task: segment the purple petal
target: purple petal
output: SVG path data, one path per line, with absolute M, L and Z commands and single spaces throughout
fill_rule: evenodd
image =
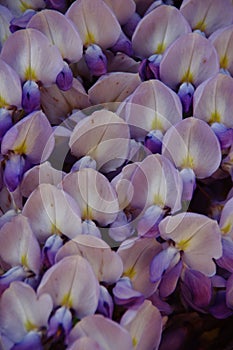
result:
M 129 56 L 133 56 L 133 51 L 131 42 L 126 36 L 122 31 L 116 43 L 111 47 L 111 51 L 115 53 L 120 52 L 122 52 L 128 55 Z
M 87 47 L 87 48 L 84 54 L 84 57 L 91 74 L 98 77 L 106 73 L 107 71 L 107 59 L 101 48 L 97 45 L 96 44 L 92 44 Z
M 43 350 L 43 347 L 41 341 L 41 336 L 39 333 L 32 331 L 30 331 L 20 342 L 15 344 L 11 349 L 12 350 L 29 350 L 34 349 L 39 350 Z
M 149 207 L 148 207 L 143 215 L 139 220 L 137 225 L 137 229 L 138 235 L 143 236 L 150 236 L 148 235 L 155 237 L 159 235 L 158 230 L 158 225 L 164 216 L 164 210 L 160 207 L 157 205 L 153 205 Z
M 0 295 L 9 287 L 12 282 L 17 281 L 22 281 L 30 274 L 21 266 L 16 266 L 11 268 L 7 271 L 7 272 L 0 276 Z
M 104 0 L 107 5 L 111 8 L 114 13 L 120 24 L 121 25 L 125 24 L 129 19 L 135 12 L 136 8 L 136 4 L 135 4 L 134 0 L 118 0 L 117 2 L 114 0 Z
M 163 276 L 159 286 L 159 293 L 162 298 L 166 298 L 167 297 L 174 292 L 181 274 L 182 268 L 183 266 L 182 261 L 179 261 L 176 265 L 169 270 L 166 271 Z
M 135 230 L 128 220 L 126 214 L 122 211 L 120 211 L 117 216 L 117 217 L 114 222 L 110 225 L 109 232 L 109 236 L 117 242 L 122 241 L 132 236 L 133 235 Z
M 155 282 L 159 281 L 162 277 L 163 274 L 168 268 L 174 259 L 176 259 L 179 253 L 178 253 L 177 249 L 172 247 L 167 247 L 169 248 L 165 249 L 156 255 L 153 259 L 150 266 L 150 278 L 151 282 Z
M 5 133 L 10 129 L 13 124 L 12 119 L 12 114 L 8 110 L 4 108 L 0 108 L 0 141 L 1 141 Z
M 228 279 L 226 283 L 226 305 L 232 309 L 233 309 L 233 274 L 231 274 L 231 275 Z
M 162 143 L 163 135 L 161 131 L 159 130 L 152 130 L 146 135 L 144 143 L 147 148 L 153 153 L 161 153 L 162 147 Z
M 58 74 L 56 79 L 56 83 L 59 89 L 63 91 L 67 91 L 67 90 L 71 89 L 73 81 L 73 73 L 72 71 L 66 62 L 64 62 L 64 66 L 62 71 Z
M 4 172 L 4 181 L 9 191 L 13 192 L 17 188 L 21 181 L 25 170 L 25 159 L 22 155 L 12 153 L 9 158 L 9 159 L 6 160 Z
M 224 290 L 220 290 L 218 291 L 217 291 L 215 296 L 213 306 L 212 304 L 209 308 L 209 311 L 215 318 L 220 319 L 225 319 L 229 317 L 233 314 L 233 310 L 226 306 L 226 291 Z
M 101 314 L 106 317 L 111 318 L 113 313 L 114 305 L 112 298 L 107 289 L 107 288 L 101 285 L 100 286 L 100 293 L 98 305 L 97 310 L 96 312 Z
M 56 11 L 60 11 L 62 12 L 66 10 L 67 6 L 67 1 L 65 0 L 45 0 L 46 6 L 46 8 L 53 9 L 58 10 Z
M 159 79 L 159 66 L 161 59 L 161 55 L 158 55 L 156 54 L 147 59 L 143 59 L 139 67 L 139 75 L 142 81 L 144 81 L 152 79 Z
M 118 281 L 113 289 L 114 299 L 116 304 L 120 305 L 124 305 L 125 307 L 129 307 L 134 306 L 139 304 L 140 305 L 144 300 L 144 296 L 140 292 L 133 289 L 130 279 L 127 277 L 123 277 Z
M 188 113 L 191 110 L 192 106 L 194 90 L 194 86 L 190 83 L 189 82 L 185 82 L 181 84 L 178 91 L 178 95 L 180 98 L 183 107 L 184 113 Z
M 193 197 L 193 193 L 196 187 L 196 178 L 194 172 L 191 168 L 185 168 L 180 171 L 180 175 L 181 175 L 183 181 L 183 185 L 182 200 L 187 201 L 191 201 L 192 197 Z
M 230 147 L 233 143 L 233 129 L 231 128 L 227 128 L 224 124 L 218 123 L 213 123 L 211 126 L 212 129 L 218 138 L 221 146 L 221 149 L 225 149 Z
M 22 93 L 22 106 L 26 113 L 28 114 L 36 110 L 40 109 L 40 92 L 38 84 L 36 82 L 29 80 L 24 83 Z
M 138 13 L 134 12 L 130 18 L 128 20 L 122 27 L 122 28 L 124 32 L 127 36 L 127 37 L 131 39 L 136 28 L 141 19 L 141 18 Z
M 19 76 L 15 70 L 2 59 L 0 57 L 0 70 L 1 74 L 0 87 L 0 108 L 5 107 L 11 106 L 15 106 L 19 108 L 21 107 L 22 91 L 21 82 Z
M 58 338 L 60 335 L 60 331 L 66 335 L 69 333 L 72 327 L 72 315 L 70 310 L 65 307 L 61 307 L 56 310 L 56 311 L 54 315 L 50 318 L 47 334 L 48 337 L 53 336 L 54 336 L 55 339 L 58 333 Z
M 42 250 L 44 264 L 48 267 L 52 266 L 55 262 L 55 258 L 56 254 L 61 247 L 63 246 L 63 242 L 62 238 L 58 235 L 57 234 L 53 234 L 47 239 L 43 247 L 43 252 Z
M 14 17 L 10 22 L 9 30 L 13 33 L 18 30 L 23 29 L 25 29 L 27 25 L 30 20 L 36 13 L 37 12 L 31 9 L 27 9 L 20 17 Z
M 189 269 L 186 269 L 185 272 L 183 279 L 183 283 L 181 285 L 182 296 L 187 303 L 198 310 L 204 308 L 206 308 L 209 304 L 211 299 L 212 293 L 211 282 L 210 278 L 207 277 L 201 273 L 201 272 Z

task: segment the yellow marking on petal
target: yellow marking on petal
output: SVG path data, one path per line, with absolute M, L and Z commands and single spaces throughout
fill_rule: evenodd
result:
M 72 299 L 70 293 L 66 293 L 68 294 L 65 294 L 61 302 L 61 306 L 64 306 L 68 308 L 72 308 Z
M 160 207 L 164 208 L 164 202 L 162 198 L 159 194 L 155 194 L 154 197 L 154 202 L 153 200 L 154 205 L 158 205 Z
M 231 230 L 232 228 L 232 223 L 228 222 L 221 230 L 221 231 L 223 234 L 224 235 L 228 234 Z
M 184 159 L 182 163 L 181 168 L 189 168 L 193 169 L 194 167 L 194 159 L 188 152 L 188 155 Z
M 83 211 L 82 215 L 82 219 L 85 220 L 93 220 L 92 208 L 90 208 L 87 204 Z
M 163 131 L 163 126 L 161 122 L 157 116 L 156 115 L 152 122 L 151 126 L 151 130 L 158 130 Z
M 206 30 L 206 24 L 204 19 L 200 21 L 196 24 L 196 25 L 194 29 L 195 30 L 199 30 L 203 32 Z
M 57 227 L 54 223 L 52 223 L 51 230 L 51 234 L 53 234 L 62 235 L 62 233 Z
M 95 38 L 94 34 L 88 31 L 87 32 L 85 37 L 85 41 L 84 46 L 87 46 L 91 44 L 95 43 Z
M 134 267 L 130 267 L 130 268 L 126 270 L 123 274 L 123 276 L 128 277 L 131 279 L 133 279 L 136 274 L 136 269 Z
M 215 110 L 211 115 L 211 117 L 209 122 L 212 123 L 216 123 L 214 122 L 220 123 L 221 121 L 221 116 L 219 112 Z
M 33 324 L 30 320 L 26 320 L 26 323 L 25 321 L 24 326 L 27 332 L 29 332 L 37 329 L 36 325 Z
M 138 340 L 134 337 L 132 337 L 132 341 L 133 347 L 136 347 L 138 343 Z
M 227 69 L 229 65 L 229 61 L 227 56 L 225 53 L 225 55 L 220 57 L 220 67 L 224 69 Z
M 0 95 L 0 108 L 2 108 L 8 105 L 5 99 Z
M 21 143 L 23 144 L 21 144 L 15 148 L 14 147 L 14 152 L 21 155 L 24 154 L 26 154 L 27 150 L 27 146 L 25 140 Z
M 179 250 L 184 251 L 189 247 L 190 243 L 190 239 L 186 240 L 185 239 L 183 240 L 179 241 L 181 242 L 176 243 L 176 246 Z
M 25 80 L 28 80 L 37 81 L 38 79 L 36 75 L 36 74 L 35 70 L 31 67 L 29 67 L 25 70 L 24 77 L 25 75 Z
M 27 267 L 28 267 L 28 261 L 27 254 L 26 256 L 25 254 L 21 256 L 21 262 L 22 266 Z
M 164 43 L 165 42 L 160 42 L 157 46 L 157 48 L 155 52 L 155 54 L 163 54 L 163 52 L 164 52 L 166 47 Z
M 20 11 L 23 12 L 24 12 L 29 9 L 32 9 L 32 6 L 28 5 L 28 4 L 21 0 L 20 1 Z
M 188 68 L 186 72 L 184 74 L 181 79 L 181 83 L 188 82 L 192 84 L 193 84 L 193 75 L 190 70 L 190 68 Z

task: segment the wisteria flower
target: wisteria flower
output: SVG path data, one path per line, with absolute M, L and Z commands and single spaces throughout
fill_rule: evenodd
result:
M 41 332 L 43 328 L 48 326 L 48 320 L 53 306 L 51 297 L 47 294 L 43 294 L 38 297 L 34 290 L 30 286 L 25 284 L 22 282 L 12 282 L 9 288 L 3 294 L 0 301 L 0 328 L 3 335 L 12 342 L 12 346 L 15 344 L 19 344 L 24 341 L 26 337 L 32 335 L 31 340 L 28 345 L 33 347 L 36 346 L 39 350 L 41 345 L 40 339 L 41 337 Z M 5 349 L 13 349 L 9 347 Z
M 65 257 L 47 270 L 42 279 L 38 288 L 38 295 L 49 294 L 52 298 L 54 307 L 59 306 L 63 306 L 69 309 L 73 309 L 75 311 L 77 318 L 82 318 L 88 315 L 94 314 L 97 308 L 99 296 L 99 285 L 96 277 L 88 261 L 80 256 L 77 255 L 73 256 Z

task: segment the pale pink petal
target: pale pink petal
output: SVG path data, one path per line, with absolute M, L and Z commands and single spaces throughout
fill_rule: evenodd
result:
M 76 255 L 63 258 L 63 259 L 51 267 L 43 276 L 38 289 L 38 294 L 39 296 L 46 292 L 52 297 L 54 306 L 63 306 L 74 309 L 78 318 L 82 318 L 95 312 L 98 304 L 99 292 L 99 285 L 95 275 L 88 261 L 80 256 Z
M 116 282 L 120 278 L 123 271 L 123 265 L 120 257 L 115 252 L 111 250 L 110 246 L 101 239 L 93 236 L 83 234 L 76 237 L 65 244 L 58 252 L 56 256 L 56 261 L 59 261 L 66 256 L 74 255 L 78 255 L 83 257 L 87 259 L 92 267 L 95 273 L 98 280 L 104 282 L 111 284 Z
M 77 124 L 72 134 L 71 135 L 69 144 L 72 153 L 77 157 L 88 155 L 96 161 L 98 170 L 99 169 L 106 172 L 114 170 L 124 163 L 127 158 L 129 150 L 129 129 L 127 123 L 121 118 L 114 113 L 106 110 L 102 110 L 92 113 L 90 117 L 85 118 Z
M 138 139 L 144 138 L 150 130 L 159 130 L 163 133 L 170 128 L 170 126 L 182 120 L 182 108 L 180 100 L 176 93 L 169 88 L 164 84 L 158 80 L 150 80 L 141 83 L 125 103 L 120 114 L 127 122 L 130 125 L 131 137 Z
M 21 107 L 22 93 L 21 83 L 18 75 L 15 71 L 15 70 L 11 68 L 11 66 L 1 59 L 0 60 L 0 108 L 5 107 L 12 106 Z
M 167 158 L 158 154 L 147 156 L 140 164 L 134 172 L 130 180 L 134 189 L 134 194 L 130 204 L 134 207 L 145 209 L 152 205 L 157 205 L 162 208 L 169 207 L 173 213 L 181 208 L 182 182 L 181 178 L 177 170 Z
M 156 307 L 152 305 L 151 301 L 145 300 L 143 304 L 139 306 L 136 310 L 128 310 L 123 316 L 120 322 L 120 324 L 128 330 L 132 337 L 135 350 L 157 350 L 159 347 L 162 331 L 162 317 L 159 311 Z
M 68 350 L 104 350 L 96 341 L 89 337 L 83 336 L 75 341 L 71 346 L 66 349 Z
M 81 109 L 89 107 L 90 104 L 88 96 L 84 88 L 80 82 L 75 78 L 73 80 L 72 86 L 68 91 L 63 91 L 58 88 L 56 84 L 54 84 L 48 87 L 41 87 L 41 105 L 44 111 L 50 122 L 54 125 L 59 124 L 63 121 L 65 117 L 71 113 L 73 109 Z
M 46 36 L 37 30 L 32 28 L 17 31 L 10 36 L 6 41 L 3 46 L 0 57 L 10 65 L 19 75 L 22 82 L 27 80 L 40 81 L 45 85 L 49 85 L 55 83 L 57 75 L 63 68 L 63 61 L 58 48 L 51 44 Z
M 222 210 L 219 225 L 223 235 L 226 235 L 232 238 L 233 240 L 233 198 L 230 198 L 225 204 Z
M 17 17 L 21 15 L 28 9 L 32 9 L 36 10 L 45 8 L 45 4 L 44 0 L 23 0 L 25 1 L 19 0 L 2 0 L 1 3 L 3 5 L 10 9 L 15 16 Z
M 0 305 L 0 320 L 1 330 L 14 342 L 19 342 L 30 330 L 38 330 L 42 327 L 46 327 L 47 325 L 49 316 L 52 310 L 52 299 L 48 294 L 44 294 L 38 297 L 33 289 L 28 285 L 22 282 L 12 282 L 9 288 L 4 293 L 1 298 Z
M 29 220 L 34 233 L 40 242 L 44 242 L 51 234 L 63 234 L 70 238 L 72 238 L 81 233 L 81 227 L 80 210 L 73 198 L 63 191 L 50 184 L 40 184 L 31 194 L 24 205 L 22 213 L 29 218 Z
M 66 175 L 62 183 L 63 189 L 73 197 L 80 207 L 82 219 L 96 220 L 99 224 L 105 226 L 112 222 L 116 219 L 119 210 L 119 206 L 117 197 L 113 187 L 109 182 L 107 178 L 103 175 L 97 171 L 91 168 L 85 168 L 76 172 Z
M 84 46 L 87 46 L 94 43 L 99 45 L 102 48 L 107 48 L 113 46 L 117 40 L 120 34 L 121 30 L 120 26 L 116 18 L 110 8 L 101 0 L 79 0 L 81 1 L 76 1 L 71 5 L 66 13 L 66 16 L 73 21 L 78 30 Z
M 231 0 L 224 0 L 220 2 L 217 0 L 204 0 L 206 1 L 198 0 L 194 1 L 188 0 L 183 2 L 180 8 L 181 12 L 190 24 L 193 30 L 200 30 L 208 36 L 215 31 L 220 28 L 232 23 L 233 19 L 233 6 Z
M 39 244 L 37 240 L 32 231 L 29 221 L 23 215 L 19 214 L 18 216 L 13 217 L 11 221 L 6 223 L 0 230 L 0 255 L 3 260 L 7 263 L 12 266 L 22 265 L 26 269 L 32 271 L 36 274 L 38 274 L 41 266 L 41 253 Z
M 198 87 L 194 93 L 193 98 L 193 116 L 197 118 L 201 119 L 211 124 L 215 122 L 222 123 L 229 128 L 233 128 L 233 123 L 231 110 L 233 109 L 233 102 L 232 98 L 233 90 L 233 79 L 225 74 L 217 74 L 216 76 L 207 80 L 200 85 Z
M 119 22 L 122 25 L 126 23 L 128 21 L 135 11 L 136 7 L 135 2 L 132 0 L 118 0 L 117 2 L 113 0 L 104 0 L 107 5 L 111 8 Z
M 105 56 L 107 57 L 108 63 L 108 67 L 107 65 L 108 72 L 117 72 L 134 73 L 138 73 L 139 66 L 140 62 L 138 62 L 124 53 L 118 51 L 115 55 L 114 53 L 110 51 L 106 51 Z
M 162 154 L 173 162 L 178 169 L 191 168 L 194 172 L 197 178 L 204 178 L 209 176 L 218 169 L 221 161 L 221 153 L 219 141 L 212 130 L 207 123 L 196 118 L 192 117 L 185 119 L 170 128 L 166 133 L 163 139 Z
M 181 35 L 191 32 L 191 29 L 188 23 L 179 10 L 172 6 L 165 5 L 161 5 L 151 12 L 145 16 L 143 18 L 139 23 L 133 35 L 132 40 L 133 49 L 135 53 L 135 55 L 142 58 L 146 58 L 154 54 L 163 54 L 166 48 Z
M 89 89 L 88 94 L 92 105 L 102 104 L 106 103 L 108 107 L 109 106 L 114 108 L 114 102 L 118 108 L 119 102 L 123 101 L 127 97 L 138 87 L 141 81 L 138 74 L 133 73 L 121 72 L 115 72 L 113 73 L 109 73 L 98 79 L 98 81 Z
M 77 324 L 72 330 L 68 338 L 68 345 L 72 344 L 75 340 L 84 336 L 88 336 L 94 340 L 100 345 L 103 350 L 120 350 L 133 350 L 132 340 L 130 335 L 127 330 L 126 330 L 117 323 L 111 320 L 100 315 L 92 315 L 86 317 Z
M 196 87 L 205 80 L 214 75 L 218 72 L 219 68 L 217 53 L 213 45 L 210 41 L 199 34 L 195 33 L 188 33 L 180 37 L 171 44 L 164 54 L 160 64 L 160 78 L 164 83 L 173 89 L 177 89 L 180 83 L 187 82 L 191 83 Z
M 212 43 L 214 46 L 217 52 L 220 66 L 220 68 L 224 70 L 228 70 L 231 74 L 232 76 L 233 72 L 233 59 L 232 61 L 233 55 L 233 24 L 228 26 L 220 29 L 215 32 L 211 35 L 209 39 Z
M 53 149 L 54 145 L 54 140 L 53 131 L 51 126 L 48 120 L 45 115 L 42 111 L 35 111 L 30 114 L 22 119 L 11 128 L 8 131 L 4 136 L 2 141 L 1 148 L 1 153 L 6 155 L 8 151 L 13 151 L 18 154 L 22 154 L 27 155 L 28 160 L 33 164 L 41 162 L 47 159 L 51 153 Z
M 33 28 L 38 30 L 47 36 L 52 44 L 59 48 L 63 59 L 67 59 L 70 63 L 72 62 L 76 62 L 80 60 L 82 56 L 83 47 L 81 39 L 77 31 L 71 21 L 61 13 L 57 11 L 51 10 L 46 9 L 37 13 L 37 14 L 32 17 L 27 26 L 27 28 Z
M 46 183 L 51 184 L 56 186 L 57 185 L 61 182 L 63 177 L 64 177 L 65 173 L 52 167 L 50 163 L 47 161 L 43 163 L 36 166 L 35 166 L 27 171 L 24 175 L 23 179 L 20 186 L 20 190 L 22 194 L 24 197 L 28 197 L 41 183 Z
M 10 24 L 11 19 L 12 21 L 13 15 L 11 12 L 7 7 L 0 5 L 0 25 L 1 29 L 0 36 L 0 47 L 1 49 L 3 45 L 6 40 L 11 34 L 11 33 L 9 28 Z
M 212 259 L 221 257 L 222 253 L 221 236 L 220 230 L 217 222 L 203 215 L 194 213 L 182 213 L 172 217 L 167 217 L 159 223 L 160 236 L 165 239 L 172 239 L 176 244 L 176 248 L 180 249 L 183 253 L 182 259 L 190 268 L 199 271 L 208 276 L 214 275 L 216 271 L 216 267 Z
M 152 283 L 150 280 L 150 264 L 154 256 L 160 252 L 162 248 L 160 244 L 153 238 L 144 238 L 140 239 L 135 239 L 127 240 L 122 243 L 117 252 L 120 256 L 123 262 L 124 269 L 123 276 L 129 277 L 132 283 L 133 288 L 138 291 L 142 293 L 146 297 L 152 295 L 158 287 L 158 283 Z

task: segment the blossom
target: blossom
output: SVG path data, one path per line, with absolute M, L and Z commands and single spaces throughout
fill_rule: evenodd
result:
M 99 292 L 99 285 L 95 275 L 88 261 L 80 256 L 76 255 L 74 256 L 67 256 L 49 268 L 43 276 L 38 289 L 38 295 L 40 296 L 45 293 L 50 295 L 53 301 L 54 307 L 59 306 L 63 306 L 69 309 L 73 309 L 78 318 L 82 318 L 88 315 L 94 314 L 98 306 Z

